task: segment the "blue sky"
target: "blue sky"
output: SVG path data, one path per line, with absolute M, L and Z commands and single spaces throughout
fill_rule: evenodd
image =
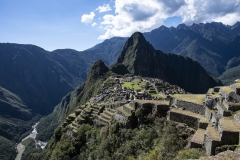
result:
M 115 36 L 129 36 L 136 31 L 147 32 L 164 25 L 169 27 L 176 26 L 181 23 L 185 23 L 189 25 L 193 23 L 208 22 L 216 21 L 231 25 L 240 20 L 240 0 L 234 0 L 228 1 L 224 0 L 220 0 L 216 4 L 212 0 L 0 0 L 0 43 L 8 43 L 33 44 L 39 46 L 47 50 L 51 51 L 55 49 L 72 48 L 80 51 L 90 48 L 108 38 Z

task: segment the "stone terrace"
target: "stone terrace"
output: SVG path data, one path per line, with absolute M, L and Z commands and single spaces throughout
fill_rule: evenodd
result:
M 170 103 L 171 108 L 168 114 L 169 120 L 171 120 L 182 123 L 185 123 L 191 127 L 195 128 L 197 130 L 191 141 L 190 147 L 195 148 L 200 148 L 205 147 L 207 155 L 214 155 L 216 147 L 224 145 L 239 145 L 240 127 L 240 101 L 238 101 L 239 95 L 237 92 L 236 87 L 239 86 L 235 84 L 230 86 L 220 86 L 209 89 L 206 95 L 200 95 L 188 94 L 184 95 L 178 94 L 172 96 Z
M 83 105 L 82 105 L 67 117 L 62 126 L 67 128 L 67 134 L 74 138 L 76 137 L 79 125 L 86 123 L 93 124 L 97 126 L 109 125 L 113 118 L 127 127 L 133 127 L 141 126 L 141 118 L 135 116 L 136 110 L 141 110 L 145 114 L 164 114 L 168 113 L 168 119 L 174 121 L 186 124 L 196 130 L 195 134 L 190 141 L 190 147 L 195 148 L 205 148 L 208 155 L 214 155 L 216 147 L 223 145 L 235 145 L 239 144 L 240 128 L 240 96 L 238 92 L 239 84 L 234 84 L 230 86 L 220 86 L 212 88 L 205 94 L 178 94 L 181 93 L 185 93 L 185 91 L 176 86 L 171 85 L 159 79 L 135 77 L 120 78 L 112 77 L 102 85 L 102 92 Z M 178 93 L 173 95 L 168 93 Z M 171 98 L 163 98 L 169 96 Z

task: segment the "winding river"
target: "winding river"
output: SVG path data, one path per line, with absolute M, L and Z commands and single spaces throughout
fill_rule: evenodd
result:
M 16 160 L 21 160 L 22 155 L 25 149 L 25 146 L 21 143 L 24 141 L 29 138 L 33 138 L 35 141 L 36 145 L 39 145 L 43 150 L 47 144 L 47 142 L 36 141 L 35 139 L 37 134 L 36 126 L 37 126 L 39 122 L 36 123 L 36 124 L 32 126 L 33 130 L 32 131 L 28 136 L 21 140 L 21 141 L 17 146 L 16 148 L 18 153 L 15 159 Z

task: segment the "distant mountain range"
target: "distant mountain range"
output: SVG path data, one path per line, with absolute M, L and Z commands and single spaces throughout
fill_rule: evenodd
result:
M 185 24 L 181 24 L 176 27 L 169 27 L 162 26 L 150 32 L 144 33 L 143 34 L 146 39 L 155 49 L 160 50 L 166 53 L 172 53 L 188 57 L 199 62 L 203 67 L 211 76 L 216 77 L 222 78 L 223 76 L 218 77 L 228 70 L 232 68 L 240 65 L 240 22 L 237 22 L 232 26 L 225 25 L 221 23 L 213 22 L 211 23 L 207 23 L 193 24 L 190 26 L 186 26 Z M 122 48 L 126 42 L 127 38 L 114 37 L 101 43 L 90 49 L 86 52 L 93 51 L 99 55 L 105 53 L 109 56 L 104 57 L 103 61 L 108 65 L 116 61 L 119 52 L 113 52 L 114 48 Z M 225 83 L 228 79 L 220 79 Z M 228 78 L 228 76 L 224 76 L 224 77 Z M 98 50 L 103 49 L 100 51 Z
M 221 75 L 225 71 L 240 64 L 239 58 L 240 54 L 239 45 L 240 47 L 240 22 L 238 22 L 232 26 L 226 26 L 221 23 L 213 22 L 204 24 L 202 23 L 198 24 L 194 24 L 190 26 L 186 26 L 185 24 L 181 24 L 175 28 L 173 27 L 168 28 L 164 26 L 159 27 L 159 28 L 152 31 L 144 34 L 145 38 L 152 44 L 154 48 L 161 50 L 168 53 L 173 53 L 189 57 L 199 62 L 206 70 L 211 76 L 217 77 Z

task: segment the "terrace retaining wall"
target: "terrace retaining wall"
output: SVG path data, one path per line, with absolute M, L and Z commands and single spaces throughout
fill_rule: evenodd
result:
M 176 105 L 180 108 L 184 108 L 182 109 L 186 110 L 202 115 L 206 114 L 205 113 L 205 106 L 199 104 L 191 103 L 193 102 L 188 102 L 180 100 L 177 100 L 177 101 Z
M 193 128 L 196 129 L 198 128 L 198 123 L 199 119 L 195 117 L 190 116 L 175 112 L 171 112 L 170 110 L 169 115 L 169 120 L 175 121 L 178 122 L 187 124 L 188 126 Z

